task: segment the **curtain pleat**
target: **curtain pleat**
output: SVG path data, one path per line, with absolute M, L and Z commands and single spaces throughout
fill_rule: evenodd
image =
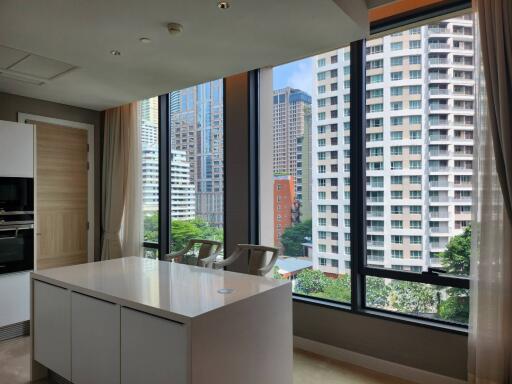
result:
M 134 162 L 131 160 L 133 145 L 139 144 L 134 142 L 134 133 L 137 128 L 137 103 L 125 105 L 105 111 L 102 175 L 102 246 L 101 259 L 105 260 L 118 258 L 123 255 L 120 234 L 128 191 L 129 174 L 134 171 L 130 166 Z M 132 235 L 124 230 L 124 237 Z
M 477 19 L 476 28 L 480 38 L 475 41 L 480 47 L 481 54 L 477 59 L 477 75 L 483 71 L 484 76 L 480 76 L 477 89 L 477 113 L 475 127 L 475 135 L 473 235 L 470 288 L 470 309 L 468 357 L 468 379 L 471 384 L 499 384 L 512 382 L 512 229 L 511 221 L 512 213 L 512 111 L 511 107 L 512 85 L 512 2 L 508 0 L 476 0 L 475 5 Z

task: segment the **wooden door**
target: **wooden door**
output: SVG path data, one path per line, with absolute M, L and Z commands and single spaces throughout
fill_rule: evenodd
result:
M 87 262 L 88 224 L 88 134 L 87 130 L 54 125 L 36 122 L 36 196 L 37 244 L 36 265 L 37 269 L 42 269 L 83 263 Z

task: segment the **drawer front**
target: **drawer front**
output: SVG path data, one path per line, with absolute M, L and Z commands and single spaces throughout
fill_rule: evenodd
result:
M 115 304 L 73 292 L 72 297 L 72 380 L 73 384 L 116 384 L 120 382 L 120 307 Z
M 121 308 L 121 383 L 126 384 L 138 384 L 142 383 L 163 384 L 185 384 L 189 382 L 189 349 L 186 325 L 125 308 Z
M 71 296 L 68 290 L 38 281 L 34 281 L 33 311 L 34 333 L 34 359 L 41 364 L 54 371 L 68 380 L 71 380 Z

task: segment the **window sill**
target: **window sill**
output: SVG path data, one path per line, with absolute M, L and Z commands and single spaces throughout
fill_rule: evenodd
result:
M 423 319 L 407 315 L 403 315 L 375 309 L 370 309 L 352 310 L 349 304 L 339 303 L 293 294 L 293 301 L 296 302 L 328 308 L 334 310 L 338 310 L 357 315 L 371 317 L 383 320 L 393 321 L 412 326 L 417 326 L 439 331 L 466 336 L 468 335 L 468 328 L 462 325 L 450 324 Z

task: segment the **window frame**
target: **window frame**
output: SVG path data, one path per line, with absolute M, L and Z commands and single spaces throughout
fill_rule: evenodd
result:
M 432 268 L 422 272 L 416 272 L 384 268 L 373 265 L 368 265 L 366 245 L 367 234 L 366 203 L 366 60 L 366 42 L 364 39 L 350 43 L 350 93 L 351 97 L 350 112 L 351 129 L 350 134 L 350 184 L 351 196 L 350 207 L 351 217 L 360 217 L 364 220 L 351 220 L 350 242 L 351 254 L 350 260 L 351 288 L 351 303 L 342 303 L 327 299 L 320 299 L 300 294 L 294 293 L 292 298 L 297 301 L 325 307 L 347 311 L 355 314 L 386 319 L 464 335 L 468 334 L 468 325 L 455 323 L 439 319 L 428 319 L 415 315 L 393 312 L 388 310 L 373 308 L 366 306 L 366 277 L 373 277 L 405 281 L 439 286 L 469 289 L 469 277 L 444 274 Z M 425 22 L 436 16 L 448 16 L 455 12 L 464 11 L 471 7 L 471 2 L 467 0 L 448 1 L 443 7 L 436 6 L 426 11 L 422 8 L 415 14 L 403 15 L 399 18 L 371 24 L 371 35 L 388 33 L 391 28 L 404 27 L 412 23 Z

